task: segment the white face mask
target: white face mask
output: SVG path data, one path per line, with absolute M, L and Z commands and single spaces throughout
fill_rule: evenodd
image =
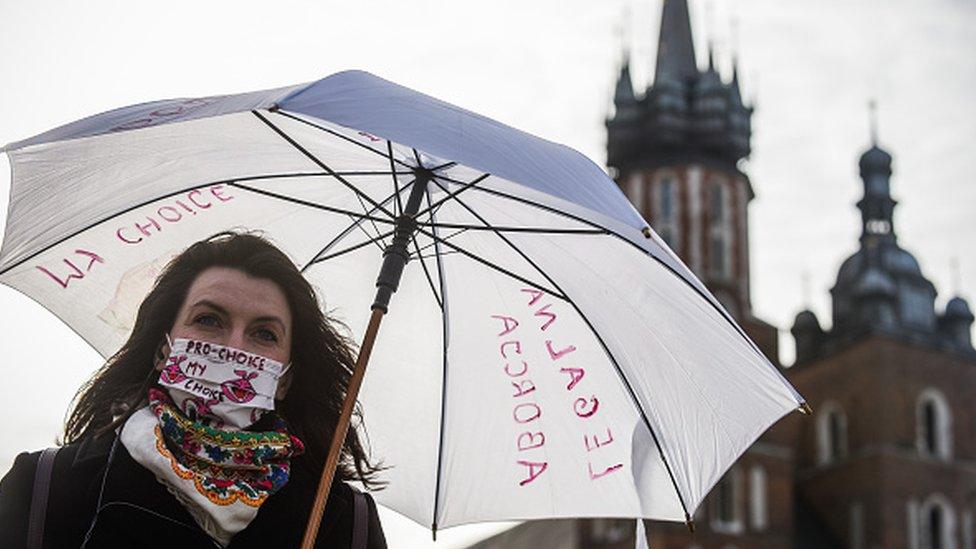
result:
M 170 342 L 170 351 L 159 379 L 159 384 L 166 389 L 178 407 L 189 417 L 216 428 L 242 429 L 254 423 L 267 411 L 274 409 L 274 399 L 279 379 L 291 365 L 283 367 L 281 363 L 260 355 L 210 342 L 180 338 Z

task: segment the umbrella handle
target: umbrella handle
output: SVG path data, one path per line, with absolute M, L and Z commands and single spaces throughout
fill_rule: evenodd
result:
M 332 440 L 328 455 L 321 476 L 302 542 L 301 549 L 313 549 L 326 503 L 347 433 L 353 410 L 361 386 L 367 363 L 369 359 L 380 323 L 385 311 L 380 308 L 373 308 L 372 313 L 348 388 L 339 419 Z

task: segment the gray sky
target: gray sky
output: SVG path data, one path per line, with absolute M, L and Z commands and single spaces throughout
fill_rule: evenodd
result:
M 96 112 L 153 99 L 240 92 L 314 80 L 345 68 L 360 68 L 555 141 L 575 147 L 602 165 L 605 159 L 603 124 L 621 54 L 620 22 L 628 4 L 633 70 L 639 87 L 650 77 L 661 2 L 611 0 L 347 2 L 168 2 L 152 10 L 131 2 L 0 2 L 0 74 L 4 75 L 0 104 L 0 142 L 15 141 Z M 746 97 L 756 99 L 752 158 L 747 168 L 758 194 L 750 209 L 754 309 L 758 315 L 785 329 L 806 302 L 826 324 L 830 313 L 828 292 L 841 260 L 855 250 L 859 230 L 857 157 L 869 144 L 867 101 L 873 96 L 879 103 L 880 144 L 894 155 L 893 196 L 900 202 L 894 220 L 901 244 L 916 255 L 939 291 L 938 308 L 954 293 L 950 264 L 954 256 L 960 264 L 959 291 L 969 299 L 976 293 L 976 249 L 968 236 L 976 232 L 976 107 L 972 98 L 976 85 L 976 0 L 713 0 L 710 18 L 703 0 L 690 0 L 695 34 L 703 64 L 706 25 L 713 36 L 720 66 L 728 71 L 733 45 L 738 51 Z M 99 357 L 54 316 L 8 287 L 0 287 L 0 367 L 6 383 L 0 384 L 0 470 L 5 471 L 18 451 L 50 445 L 76 388 L 100 363 Z M 392 546 L 423 547 L 430 543 L 426 530 L 388 512 L 383 521 Z M 499 528 L 472 526 L 445 531 L 435 547 L 455 547 Z M 10 166 L 0 159 L 0 210 L 6 210 Z M 786 362 L 792 361 L 792 339 L 781 337 Z M 804 300 L 802 272 L 809 272 L 811 295 Z M 730 32 L 732 19 L 738 20 L 737 40 Z

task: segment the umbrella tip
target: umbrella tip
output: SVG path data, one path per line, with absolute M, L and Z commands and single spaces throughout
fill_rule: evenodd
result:
M 799 412 L 805 415 L 812 415 L 813 411 L 811 407 L 805 402 L 803 402 L 800 406 L 798 410 L 799 410 Z
M 694 533 L 695 531 L 695 527 L 694 522 L 688 514 L 686 512 L 686 524 L 688 528 L 690 533 Z
M 273 103 L 268 109 L 268 111 L 274 113 L 279 111 L 280 107 L 277 103 Z
M 651 234 L 651 229 L 649 226 L 645 226 L 642 230 L 642 234 L 647 238 L 651 238 L 652 232 Z
M 431 529 L 432 537 L 432 541 L 436 543 L 437 527 L 436 523 L 433 523 Z

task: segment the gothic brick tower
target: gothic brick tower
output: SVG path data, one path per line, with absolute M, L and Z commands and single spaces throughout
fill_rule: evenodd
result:
M 616 85 L 613 116 L 608 119 L 608 164 L 625 194 L 663 239 L 699 277 L 774 363 L 777 358 L 776 330 L 751 314 L 748 229 L 748 205 L 755 195 L 749 178 L 739 167 L 750 152 L 752 106 L 743 104 L 735 62 L 731 79 L 725 83 L 715 66 L 711 49 L 706 70 L 698 69 L 686 0 L 668 0 L 664 2 L 653 83 L 640 97 L 635 93 L 630 76 L 628 56 L 624 59 Z

